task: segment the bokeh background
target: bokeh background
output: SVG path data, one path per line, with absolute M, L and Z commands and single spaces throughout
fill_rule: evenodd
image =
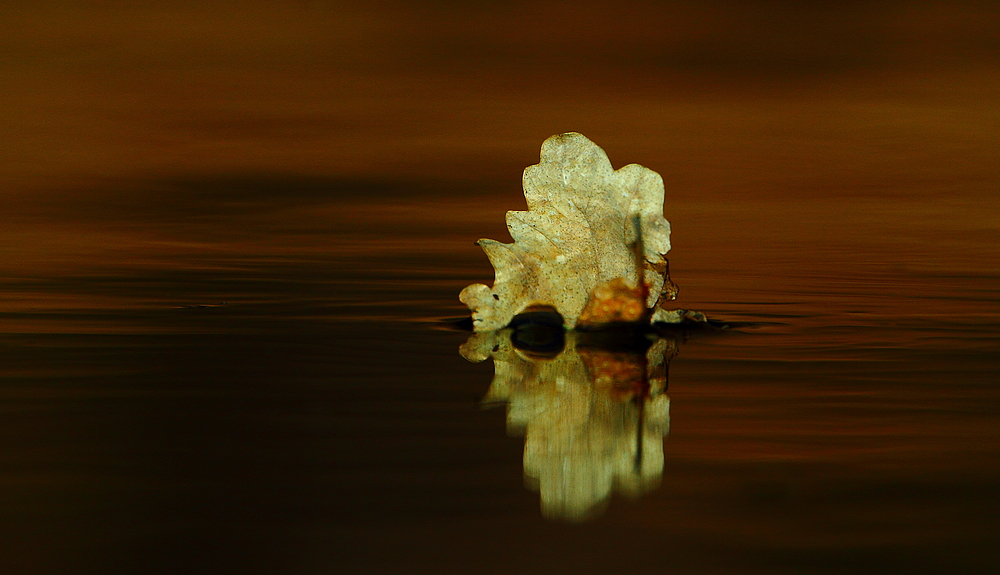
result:
M 0 569 L 7 573 L 506 573 L 511 572 L 760 573 L 988 573 L 1000 566 L 1000 393 L 1000 7 L 991 1 L 445 1 L 38 1 L 0 4 L 0 527 Z M 592 524 L 568 526 L 540 518 L 537 496 L 521 486 L 521 439 L 504 436 L 504 410 L 479 411 L 492 371 L 456 354 L 466 334 L 434 328 L 466 312 L 455 296 L 464 285 L 493 278 L 475 238 L 507 239 L 502 213 L 524 207 L 519 177 L 548 135 L 580 131 L 606 149 L 615 167 L 636 162 L 663 174 L 672 237 L 671 274 L 681 288 L 678 305 L 754 325 L 729 337 L 691 337 L 671 366 L 672 417 L 663 487 L 637 502 L 616 501 Z
M 992 2 L 632 2 L 402 1 L 86 2 L 6 2 L 0 10 L 2 133 L 0 193 L 4 258 L 6 268 L 71 261 L 148 238 L 172 217 L 193 216 L 219 202 L 249 210 L 253 192 L 238 191 L 250 179 L 284 180 L 287 202 L 299 205 L 329 200 L 328 184 L 352 202 L 378 204 L 386 194 L 414 199 L 442 193 L 488 202 L 500 192 L 499 209 L 519 208 L 519 171 L 536 161 L 540 141 L 555 133 L 578 130 L 605 147 L 615 165 L 637 162 L 663 173 L 668 189 L 668 216 L 684 233 L 678 241 L 695 240 L 710 214 L 689 218 L 684 202 L 718 201 L 722 214 L 732 202 L 782 200 L 778 205 L 740 218 L 759 235 L 798 217 L 813 220 L 793 231 L 843 237 L 843 222 L 877 211 L 882 225 L 903 218 L 949 219 L 947 230 L 927 228 L 927 234 L 995 234 L 995 222 L 974 221 L 997 216 L 1000 60 L 1000 12 Z M 834 196 L 859 198 L 857 212 L 835 213 L 799 203 Z M 131 230 L 67 229 L 67 225 L 94 218 L 134 223 Z M 230 180 L 229 192 L 219 192 L 219 180 Z

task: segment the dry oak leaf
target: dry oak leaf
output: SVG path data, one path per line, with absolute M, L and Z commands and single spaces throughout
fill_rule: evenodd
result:
M 664 188 L 660 174 L 634 163 L 615 171 L 604 151 L 580 133 L 566 133 L 548 138 L 542 145 L 540 163 L 524 170 L 523 185 L 528 211 L 507 211 L 506 223 L 514 243 L 506 244 L 485 238 L 478 241 L 495 269 L 494 285 L 473 284 L 461 291 L 460 300 L 471 308 L 474 331 L 488 331 L 503 328 L 520 312 L 550 306 L 560 313 L 567 328 L 574 328 L 596 286 L 622 284 L 646 294 L 645 308 L 652 309 L 663 299 L 671 299 L 676 287 L 667 279 L 665 254 L 670 250 L 670 226 L 663 214 Z M 641 245 L 641 279 L 635 248 Z

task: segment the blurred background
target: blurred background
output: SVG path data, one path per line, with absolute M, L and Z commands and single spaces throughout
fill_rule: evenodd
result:
M 0 157 L 0 237 L 6 271 L 81 259 L 164 233 L 174 239 L 201 240 L 195 230 L 164 230 L 170 218 L 203 219 L 236 202 L 245 213 L 262 193 L 240 189 L 261 178 L 284 182 L 279 206 L 342 202 L 374 204 L 448 196 L 473 200 L 452 210 L 488 219 L 474 208 L 501 196 L 487 213 L 520 207 L 519 176 L 547 135 L 578 130 L 606 149 L 614 164 L 641 163 L 665 175 L 668 218 L 692 241 L 707 223 L 685 209 L 689 202 L 735 202 L 782 201 L 741 220 L 762 222 L 755 234 L 789 219 L 837 220 L 881 211 L 880 219 L 945 218 L 952 232 L 996 235 L 1000 131 L 1000 11 L 993 2 L 747 2 L 735 1 L 643 2 L 394 1 L 88 2 L 6 2 L 0 10 L 2 153 Z M 847 196 L 877 203 L 852 214 L 805 206 L 811 200 Z M 305 212 L 281 224 L 287 227 L 312 225 Z M 95 218 L 108 225 L 72 229 L 72 223 Z M 240 234 L 246 226 L 214 226 L 214 233 Z M 844 235 L 821 224 L 821 234 Z M 502 225 L 482 231 L 504 234 Z M 816 233 L 809 224 L 796 232 Z
M 1000 566 L 1000 393 L 1000 6 L 989 1 L 481 1 L 41 0 L 0 4 L 0 525 L 4 573 L 502 573 L 517 572 L 750 573 L 988 573 Z M 691 337 L 671 364 L 671 418 L 662 487 L 637 502 L 616 501 L 592 524 L 546 523 L 521 478 L 522 439 L 504 436 L 504 410 L 479 411 L 492 368 L 464 361 L 456 351 L 468 334 L 431 328 L 468 312 L 457 300 L 459 289 L 494 273 L 475 239 L 508 239 L 502 214 L 525 207 L 519 179 L 545 137 L 580 131 L 605 149 L 615 167 L 637 162 L 663 175 L 666 217 L 672 224 L 671 276 L 681 287 L 679 306 L 754 325 L 723 337 Z

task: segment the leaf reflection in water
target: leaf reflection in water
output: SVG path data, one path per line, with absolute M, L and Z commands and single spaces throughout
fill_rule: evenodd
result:
M 465 358 L 476 363 L 492 357 L 496 373 L 483 403 L 507 403 L 508 433 L 525 437 L 524 468 L 526 483 L 540 493 L 542 514 L 548 518 L 581 522 L 601 514 L 613 492 L 635 498 L 658 486 L 663 472 L 663 441 L 669 430 L 669 398 L 666 394 L 669 360 L 677 354 L 678 339 L 661 336 L 651 341 L 640 335 L 623 341 L 619 336 L 602 339 L 601 335 L 530 324 L 513 328 L 473 334 L 459 350 Z

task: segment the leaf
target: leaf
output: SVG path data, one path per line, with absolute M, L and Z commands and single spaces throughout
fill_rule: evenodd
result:
M 633 163 L 615 171 L 604 151 L 580 133 L 566 133 L 548 138 L 542 145 L 540 163 L 524 170 L 523 185 L 528 211 L 508 211 L 506 223 L 514 242 L 507 244 L 485 238 L 478 241 L 496 270 L 493 288 L 480 284 L 469 285 L 460 293 L 460 300 L 471 308 L 475 332 L 505 328 L 518 313 L 551 307 L 560 313 L 567 328 L 574 328 L 599 285 L 607 288 L 601 293 L 614 295 L 611 301 L 595 302 L 584 318 L 596 324 L 608 321 L 636 321 L 634 301 L 641 303 L 642 315 L 648 319 L 649 311 L 662 301 L 673 299 L 676 289 L 667 276 L 667 262 L 664 256 L 670 249 L 670 225 L 663 216 L 664 186 L 658 173 Z

